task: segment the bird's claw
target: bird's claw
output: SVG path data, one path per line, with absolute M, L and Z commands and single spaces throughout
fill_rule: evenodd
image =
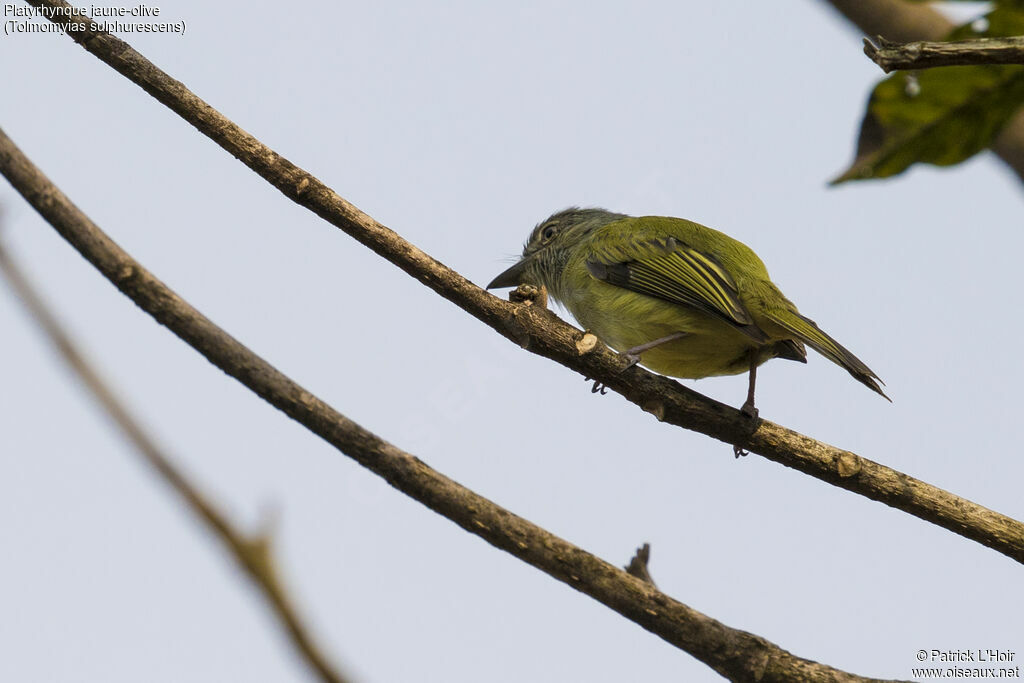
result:
M 628 353 L 622 355 L 627 360 L 627 364 L 619 372 L 621 373 L 638 364 L 641 356 Z M 594 384 L 590 391 L 593 393 L 600 393 L 601 395 L 605 395 L 608 389 L 607 385 L 597 380 L 594 380 Z M 585 381 L 591 381 L 591 378 L 587 377 Z
M 516 303 L 522 303 L 529 306 L 536 305 L 540 308 L 547 309 L 547 289 L 543 286 L 538 287 L 528 284 L 520 284 L 517 288 L 509 293 L 509 301 Z
M 748 399 L 741 407 L 740 410 L 741 414 L 753 420 L 757 420 L 759 413 L 758 409 L 754 405 L 752 400 Z M 733 445 L 733 452 L 735 457 L 737 458 L 748 455 L 749 452 L 738 445 Z

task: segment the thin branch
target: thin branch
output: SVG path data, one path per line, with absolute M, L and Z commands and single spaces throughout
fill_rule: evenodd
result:
M 309 629 L 302 621 L 283 587 L 272 557 L 269 537 L 265 535 L 249 537 L 234 528 L 227 516 L 221 512 L 175 467 L 170 459 L 156 444 L 89 363 L 48 308 L 0 242 L 0 270 L 28 311 L 52 342 L 63 359 L 72 369 L 136 449 L 228 549 L 271 606 L 273 613 L 285 628 L 293 645 L 311 669 L 326 683 L 344 683 L 347 679 L 340 674 L 315 643 Z
M 887 73 L 896 70 L 925 69 L 943 66 L 999 64 L 1024 64 L 1024 37 L 1000 38 L 990 38 L 952 42 L 919 41 L 908 43 L 901 43 L 888 40 L 878 35 L 873 43 L 869 38 L 864 38 L 864 53 Z
M 81 29 L 69 32 L 73 39 L 162 102 L 297 203 L 319 215 L 441 295 L 529 351 L 550 358 L 614 390 L 661 421 L 707 435 L 936 524 L 996 550 L 1020 562 L 1024 562 L 1024 524 L 890 468 L 764 420 L 752 421 L 735 409 L 708 398 L 673 381 L 635 366 L 624 371 L 625 361 L 589 334 L 585 334 L 538 306 L 515 305 L 491 295 L 356 208 L 315 177 L 267 147 L 143 57 L 123 41 L 107 33 L 90 31 L 88 19 L 74 19 Z M 121 289 L 131 297 L 131 277 L 122 278 L 98 265 Z M 31 5 L 55 8 L 71 7 L 64 0 L 27 0 Z M 82 251 L 72 236 L 64 236 Z
M 0 170 L 29 203 L 124 294 L 217 366 L 319 436 L 403 492 L 467 530 L 593 598 L 697 658 L 733 681 L 869 681 L 863 678 L 795 656 L 760 637 L 727 626 L 667 596 L 645 582 L 517 516 L 430 468 L 423 462 L 354 423 L 291 380 L 202 315 L 124 252 L 47 179 L 0 130 Z
M 953 24 L 941 13 L 921 3 L 910 3 L 903 0 L 824 0 L 842 14 L 866 35 L 884 35 L 889 39 L 901 42 L 922 41 L 939 41 L 945 39 L 954 28 Z M 1004 125 L 992 146 L 992 151 L 1024 182 L 1024 107 Z

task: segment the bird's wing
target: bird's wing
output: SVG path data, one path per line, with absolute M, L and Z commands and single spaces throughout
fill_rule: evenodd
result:
M 733 278 L 715 257 L 691 247 L 671 237 L 632 243 L 628 248 L 594 252 L 586 262 L 586 266 L 591 275 L 599 280 L 640 293 L 696 309 L 731 323 L 757 341 L 764 341 L 768 338 L 755 324 L 740 300 L 738 288 Z

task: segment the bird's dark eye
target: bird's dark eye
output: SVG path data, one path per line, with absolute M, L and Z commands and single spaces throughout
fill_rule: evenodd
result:
M 557 232 L 557 228 L 553 225 L 549 225 L 543 230 L 542 237 L 545 240 L 549 240 L 554 237 L 555 233 Z

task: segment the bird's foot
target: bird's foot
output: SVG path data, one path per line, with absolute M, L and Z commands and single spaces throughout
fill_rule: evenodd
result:
M 753 420 L 757 420 L 759 413 L 758 409 L 754 405 L 752 400 L 748 399 L 740 408 L 740 413 Z M 734 456 L 737 458 L 748 455 L 749 452 L 738 445 L 734 445 L 733 448 Z
M 638 364 L 641 356 L 628 352 L 622 354 L 627 361 L 627 364 L 618 371 L 621 373 Z M 591 392 L 594 393 L 606 394 L 608 389 L 607 385 L 597 380 L 593 380 L 594 382 Z M 584 381 L 591 381 L 591 378 L 587 377 Z
M 758 410 L 751 401 L 747 401 L 741 406 L 740 411 L 743 414 L 752 419 L 756 419 L 759 414 Z
M 509 293 L 509 301 L 516 303 L 522 303 L 530 306 L 535 305 L 541 308 L 547 309 L 547 289 L 543 286 L 538 287 L 528 284 L 520 284 L 517 288 Z

